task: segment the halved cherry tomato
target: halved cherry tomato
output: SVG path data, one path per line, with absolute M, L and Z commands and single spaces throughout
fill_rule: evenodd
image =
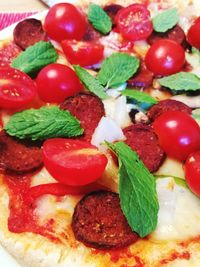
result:
M 156 75 L 164 75 L 162 76 L 173 74 L 180 71 L 183 66 L 185 62 L 185 53 L 183 47 L 175 41 L 167 39 L 162 39 L 157 41 L 150 47 L 150 48 L 147 53 L 145 59 L 145 63 L 148 69 L 154 73 Z
M 200 149 L 200 128 L 196 121 L 189 115 L 183 112 L 177 111 L 167 111 L 156 119 L 153 124 L 154 131 L 158 136 L 160 145 L 168 156 L 172 157 L 181 161 L 185 161 L 189 154 Z
M 115 20 L 117 27 L 119 31 L 122 35 L 125 38 L 129 40 L 134 41 L 145 39 L 150 36 L 153 30 L 153 27 L 150 16 L 150 13 L 146 7 L 142 4 L 133 4 L 125 8 L 120 9 L 117 14 Z
M 79 79 L 73 70 L 67 66 L 60 64 L 54 63 L 48 65 L 41 70 L 38 75 L 36 79 L 36 85 L 37 83 L 39 97 L 45 102 L 55 103 L 60 103 L 64 101 L 66 97 L 72 96 L 73 95 L 79 92 L 83 89 L 83 85 L 80 83 Z
M 188 31 L 187 35 L 187 39 L 191 46 L 193 46 L 199 49 L 200 49 L 200 17 L 198 17 L 191 26 Z
M 94 146 L 82 141 L 69 139 L 59 138 L 51 139 L 44 142 L 43 148 L 43 152 L 44 164 L 47 169 L 52 176 L 61 183 L 67 185 L 76 186 L 83 185 L 91 183 L 100 178 L 104 171 L 107 164 L 107 157 L 103 154 Z
M 44 28 L 47 33 L 49 37 L 57 41 L 61 41 L 65 39 L 73 39 L 80 40 L 83 36 L 85 32 L 86 28 L 86 20 L 84 17 L 77 8 L 73 5 L 69 3 L 60 3 L 55 5 L 49 10 L 49 11 L 45 19 L 44 24 Z
M 88 66 L 93 65 L 100 62 L 103 58 L 103 56 L 104 46 L 98 43 L 90 42 L 78 42 L 74 40 L 65 40 L 61 42 L 64 53 L 66 57 L 71 64 L 78 64 L 81 66 Z
M 29 103 L 35 98 L 36 94 L 36 87 L 33 81 L 29 76 L 17 69 L 15 69 L 10 67 L 0 68 L 0 108 L 13 109 L 15 109 L 20 108 Z
M 185 177 L 189 187 L 196 195 L 200 197 L 200 151 L 197 151 L 193 153 L 187 158 L 184 168 L 185 168 Z

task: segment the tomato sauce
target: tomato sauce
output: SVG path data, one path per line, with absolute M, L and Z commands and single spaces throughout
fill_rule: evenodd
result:
M 189 260 L 190 258 L 190 253 L 187 251 L 185 251 L 181 253 L 177 252 L 172 253 L 169 257 L 160 261 L 160 263 L 165 265 L 166 264 L 170 262 L 172 262 L 177 259 L 182 259 Z

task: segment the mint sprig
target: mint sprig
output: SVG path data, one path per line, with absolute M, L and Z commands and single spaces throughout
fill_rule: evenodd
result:
M 88 18 L 89 22 L 91 23 L 96 30 L 103 34 L 106 34 L 110 32 L 112 28 L 112 22 L 110 18 L 107 14 L 102 8 L 101 6 L 92 3 L 89 5 Z
M 53 63 L 57 61 L 58 55 L 55 48 L 54 49 L 53 45 L 49 42 L 40 41 L 32 46 L 28 47 L 25 51 L 21 53 L 14 59 L 12 63 L 12 67 L 16 68 L 22 71 L 31 76 L 35 76 L 43 67 L 51 63 Z
M 165 32 L 173 27 L 178 23 L 179 19 L 178 13 L 176 8 L 172 8 L 162 12 L 157 15 L 152 19 L 153 25 L 154 30 L 157 32 Z
M 69 111 L 59 109 L 57 106 L 47 107 L 46 106 L 39 109 L 31 109 L 16 113 L 12 116 L 7 124 L 6 123 L 5 130 L 9 135 L 17 137 L 21 139 L 43 140 L 48 138 L 61 137 L 74 137 L 83 134 L 83 130 L 80 126 L 80 122 L 76 118 L 71 115 Z
M 98 78 L 101 84 L 105 86 L 108 88 L 112 86 L 116 86 L 126 81 L 135 74 L 139 67 L 139 61 L 136 57 L 129 55 L 125 53 L 114 53 L 109 57 L 105 59 L 102 65 L 101 69 L 98 74 Z
M 127 89 L 122 91 L 121 90 L 121 94 L 135 100 L 136 101 L 140 103 L 144 103 L 149 105 L 150 106 L 155 104 L 159 102 L 153 97 L 148 94 L 137 90 L 131 89 Z
M 118 142 L 113 144 L 106 142 L 107 146 L 116 153 L 119 159 L 119 184 L 120 204 L 123 212 L 128 222 L 132 229 L 140 235 L 140 237 L 144 237 L 151 233 L 156 227 L 157 223 L 157 219 L 159 206 L 156 191 L 156 185 L 154 176 L 151 174 L 139 158 L 136 152 L 135 152 L 127 145 L 123 142 Z

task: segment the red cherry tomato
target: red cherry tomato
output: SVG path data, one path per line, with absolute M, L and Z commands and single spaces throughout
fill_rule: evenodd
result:
M 145 63 L 148 69 L 154 73 L 156 75 L 170 75 L 179 72 L 182 68 L 185 62 L 185 53 L 183 47 L 175 41 L 167 39 L 162 39 L 157 41 L 150 47 L 150 48 L 147 53 L 145 59 Z
M 193 46 L 199 49 L 200 49 L 200 17 L 198 17 L 194 22 L 190 28 L 189 29 L 187 35 L 187 39 L 191 46 Z
M 150 36 L 153 30 L 152 22 L 151 21 L 150 17 L 150 13 L 146 7 L 142 4 L 133 4 L 125 8 L 120 9 L 117 14 L 115 19 L 116 25 L 119 31 L 122 35 L 125 38 L 129 40 L 134 41 L 145 39 Z
M 52 176 L 61 183 L 67 185 L 76 186 L 83 185 L 91 183 L 100 178 L 104 171 L 107 164 L 107 159 L 105 155 L 99 152 L 97 148 L 85 142 L 77 140 L 68 139 L 60 138 L 50 139 L 44 142 L 43 148 L 43 152 L 44 164 L 47 169 Z
M 33 81 L 29 76 L 17 69 L 15 69 L 10 67 L 0 68 L 0 108 L 11 109 L 15 109 L 20 108 L 29 103 L 35 98 L 36 94 L 36 89 L 35 85 Z
M 86 28 L 86 21 L 84 17 L 80 12 L 74 5 L 67 3 L 60 3 L 55 5 L 49 10 L 49 11 L 45 19 L 44 24 L 44 28 L 47 33 L 49 37 L 57 41 L 61 41 L 65 39 L 73 39 L 80 40 L 83 36 L 85 32 Z
M 189 187 L 196 195 L 200 197 L 200 151 L 197 151 L 193 153 L 187 158 L 185 165 L 185 177 Z
M 79 42 L 72 40 L 66 40 L 62 41 L 62 47 L 65 55 L 68 60 L 71 64 L 78 64 L 81 66 L 88 66 L 93 65 L 100 62 L 103 58 L 103 56 L 104 46 L 100 44 L 91 42 Z
M 156 119 L 153 124 L 153 129 L 154 127 L 155 132 L 158 136 L 160 145 L 166 153 L 169 156 L 182 161 L 186 160 L 189 154 L 199 149 L 200 149 L 200 127 L 193 118 L 189 115 L 183 112 L 177 111 L 167 111 Z
M 39 73 L 36 79 L 36 83 L 38 88 L 38 92 L 39 96 L 44 102 L 57 103 L 64 102 L 65 98 L 73 95 L 81 91 L 83 87 L 75 73 L 72 69 L 67 66 L 61 64 L 53 63 L 54 64 L 50 64 L 42 69 Z

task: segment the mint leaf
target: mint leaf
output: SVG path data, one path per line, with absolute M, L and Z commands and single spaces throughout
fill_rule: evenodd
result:
M 16 68 L 26 73 L 31 76 L 35 76 L 43 67 L 51 63 L 53 63 L 57 61 L 58 55 L 55 49 L 51 43 L 49 42 L 40 41 L 32 46 L 28 47 L 25 51 L 21 53 L 14 59 L 12 63 L 12 67 Z
M 77 65 L 73 65 L 75 71 L 77 75 L 81 81 L 89 91 L 90 91 L 96 95 L 101 99 L 105 99 L 109 96 L 105 93 L 104 89 L 105 90 L 104 88 L 96 78 L 90 74 L 83 68 Z M 95 107 L 94 108 L 95 110 Z
M 151 233 L 156 227 L 157 223 L 157 218 L 159 206 L 157 197 L 156 188 L 155 178 L 148 170 L 139 158 L 136 152 L 135 152 L 127 145 L 123 142 L 118 142 L 113 144 L 106 142 L 107 146 L 116 153 L 119 159 L 119 186 L 120 202 L 122 210 L 128 222 L 132 229 L 140 235 L 140 237 L 144 237 Z
M 101 83 L 101 84 L 106 85 L 106 88 L 120 84 L 127 81 L 137 70 L 139 66 L 139 60 L 135 57 L 132 56 L 125 53 L 114 53 L 109 57 L 105 59 L 102 65 L 101 69 L 98 74 L 98 78 Z
M 80 126 L 80 122 L 67 111 L 59 109 L 57 106 L 47 107 L 46 106 L 39 109 L 31 109 L 16 113 L 11 117 L 10 121 L 6 124 L 5 129 L 9 135 L 17 137 L 21 139 L 25 139 L 26 138 L 34 140 L 41 140 L 49 138 L 58 137 L 72 137 L 77 136 L 83 134 L 83 130 Z
M 159 102 L 153 97 L 148 94 L 137 90 L 131 89 L 127 89 L 122 91 L 121 90 L 121 94 L 128 97 L 133 99 L 140 103 L 145 103 L 151 106 L 155 104 Z
M 93 4 L 92 3 L 89 5 L 88 18 L 89 22 L 92 24 L 95 29 L 103 34 L 106 34 L 110 32 L 112 28 L 112 22 L 110 18 L 104 10 L 99 5 Z
M 178 13 L 176 8 L 173 8 L 162 12 L 157 15 L 152 19 L 154 30 L 157 32 L 165 32 L 173 27 L 178 23 L 179 19 Z
M 165 87 L 169 88 L 173 90 L 180 91 L 187 91 L 192 90 L 190 91 L 195 91 L 200 89 L 200 78 L 196 75 L 192 73 L 186 72 L 179 72 L 179 73 L 169 76 L 162 78 L 158 80 L 160 84 L 161 85 Z

